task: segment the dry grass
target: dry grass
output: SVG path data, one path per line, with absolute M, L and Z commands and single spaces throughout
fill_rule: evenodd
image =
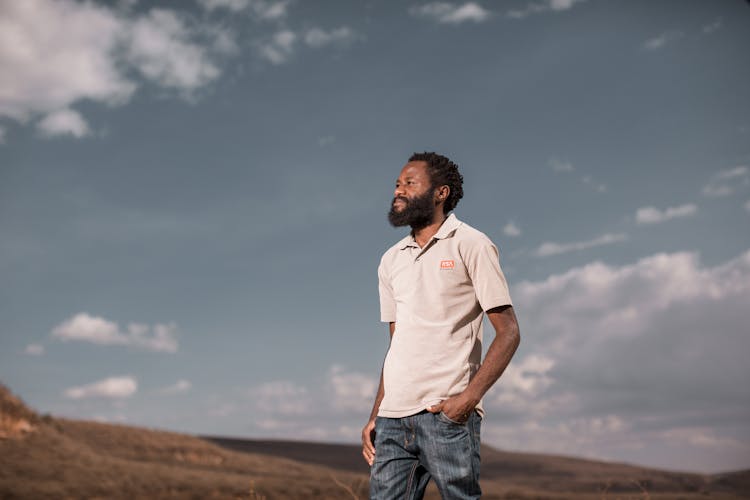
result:
M 266 442 L 214 438 L 214 442 L 185 434 L 111 424 L 38 416 L 0 384 L 0 420 L 9 430 L 24 420 L 31 426 L 30 430 L 0 436 L 0 498 L 108 498 L 200 499 L 213 498 L 268 500 L 305 498 L 348 499 L 368 499 L 368 475 L 357 446 L 283 442 Z M 708 498 L 731 500 L 749 497 L 750 475 L 748 471 L 710 476 L 666 472 L 620 464 L 612 464 L 545 455 L 507 453 L 485 447 L 483 451 L 482 484 L 485 499 L 621 500 L 632 499 L 667 500 Z M 434 485 L 429 485 L 426 499 L 440 498 Z

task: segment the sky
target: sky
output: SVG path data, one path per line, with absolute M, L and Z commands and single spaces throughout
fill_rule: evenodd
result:
M 529 0 L 482 2 L 239 0 L 154 1 L 0 0 L 0 380 L 39 412 L 199 434 L 357 443 L 369 414 L 388 341 L 387 325 L 379 323 L 376 268 L 383 252 L 407 233 L 386 221 L 396 177 L 412 152 L 436 151 L 456 161 L 464 177 L 464 195 L 455 216 L 488 235 L 498 247 L 521 330 L 521 344 L 510 366 L 484 399 L 483 442 L 501 449 L 564 454 L 688 471 L 717 472 L 750 467 L 750 333 L 746 321 L 750 298 L 750 29 L 750 5 L 744 1 Z M 485 350 L 495 334 L 486 324 Z

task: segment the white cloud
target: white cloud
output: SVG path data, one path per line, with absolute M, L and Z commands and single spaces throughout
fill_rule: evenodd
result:
M 651 206 L 639 208 L 636 213 L 636 223 L 641 224 L 654 224 L 664 222 L 668 220 L 681 217 L 685 217 L 693 215 L 697 212 L 697 206 L 694 204 L 685 204 L 675 207 L 669 207 L 664 210 L 660 210 Z
M 718 437 L 713 429 L 705 427 L 681 427 L 667 430 L 661 433 L 661 437 L 666 441 L 677 443 L 688 443 L 697 448 L 717 448 L 721 449 L 732 448 L 738 448 L 747 450 L 747 446 L 744 446 L 734 439 Z
M 702 190 L 702 195 L 709 197 L 725 197 L 730 195 L 733 193 L 733 189 L 729 185 L 725 184 L 707 184 Z
M 504 226 L 503 231 L 503 233 L 508 236 L 513 237 L 519 236 L 521 233 L 520 229 L 514 222 L 510 221 Z
M 352 29 L 346 26 L 343 26 L 327 32 L 319 28 L 312 28 L 306 33 L 304 39 L 306 44 L 314 48 L 321 48 L 332 44 L 339 45 L 348 45 L 356 39 L 356 35 Z
M 539 2 L 529 2 L 524 8 L 511 10 L 506 13 L 507 17 L 515 19 L 522 19 L 531 15 L 549 12 L 560 12 L 570 9 L 577 4 L 586 0 L 546 0 Z
M 348 371 L 343 367 L 339 365 L 335 365 L 330 368 L 328 375 L 328 380 L 333 392 L 333 403 L 334 407 L 340 410 L 356 412 L 372 406 L 376 394 L 378 381 L 368 375 L 361 373 Z
M 289 1 L 284 1 L 268 2 L 256 0 L 253 4 L 253 7 L 257 15 L 264 20 L 275 20 L 286 16 L 289 3 Z
M 286 16 L 288 6 L 290 2 L 286 0 L 280 1 L 252 0 L 198 0 L 198 3 L 205 9 L 210 12 L 219 9 L 225 9 L 231 12 L 236 13 L 246 10 L 249 6 L 254 14 L 262 20 L 275 20 Z
M 117 376 L 107 378 L 100 381 L 85 385 L 72 387 L 64 391 L 64 396 L 70 399 L 109 398 L 115 399 L 131 397 L 137 390 L 137 380 L 132 376 Z
M 716 31 L 722 27 L 723 21 L 720 17 L 713 22 L 705 25 L 704 25 L 702 29 L 703 33 L 708 34 L 710 34 Z
M 127 54 L 128 60 L 148 79 L 162 86 L 189 92 L 205 85 L 218 77 L 220 72 L 209 57 L 206 49 L 198 44 L 191 41 L 193 34 L 181 17 L 173 11 L 162 9 L 152 9 L 148 14 L 135 20 L 130 27 L 131 40 Z
M 297 38 L 294 32 L 287 30 L 283 30 L 274 34 L 270 41 L 261 44 L 259 50 L 261 57 L 276 65 L 282 64 L 288 61 L 293 52 L 294 44 Z
M 173 353 L 178 350 L 177 329 L 175 323 L 163 324 L 155 324 L 152 328 L 145 324 L 130 323 L 125 331 L 121 331 L 117 324 L 100 317 L 92 316 L 84 312 L 79 313 L 56 326 L 51 333 L 53 337 L 66 341 L 82 341 L 102 345 L 121 345 L 137 347 L 152 351 Z
M 42 135 L 49 137 L 64 135 L 71 135 L 76 138 L 81 138 L 90 134 L 90 129 L 87 123 L 79 113 L 73 110 L 67 108 L 50 113 L 37 123 L 37 127 Z
M 250 4 L 250 0 L 197 0 L 200 5 L 205 9 L 209 11 L 212 11 L 216 9 L 226 9 L 233 12 L 238 12 L 247 8 Z
M 312 411 L 313 407 L 313 402 L 308 394 L 307 388 L 296 384 L 290 381 L 272 381 L 260 385 L 254 388 L 249 392 L 254 399 L 257 409 L 272 416 L 279 415 L 287 416 L 294 415 L 304 415 Z
M 40 356 L 44 354 L 44 346 L 40 344 L 34 343 L 30 344 L 28 344 L 25 348 L 24 352 L 29 355 L 36 356 Z
M 597 182 L 596 182 L 589 176 L 585 176 L 581 179 L 584 184 L 585 184 L 590 186 L 598 192 L 606 192 L 607 189 L 605 184 Z
M 439 23 L 450 24 L 458 24 L 470 21 L 477 23 L 485 21 L 490 18 L 490 12 L 485 9 L 476 2 L 469 2 L 459 5 L 448 2 L 432 2 L 416 7 L 412 7 L 409 11 L 413 16 L 427 18 L 431 19 Z
M 643 49 L 650 51 L 654 51 L 662 48 L 669 43 L 674 42 L 682 36 L 682 33 L 673 31 L 674 32 L 666 32 L 645 41 L 642 45 Z
M 548 164 L 552 169 L 554 171 L 558 173 L 570 173 L 576 170 L 572 163 L 570 161 L 562 160 L 555 158 L 550 158 Z M 581 182 L 599 192 L 606 192 L 607 188 L 605 184 L 594 181 L 590 175 L 581 177 Z
M 627 240 L 627 235 L 620 233 L 611 234 L 607 233 L 596 238 L 580 242 L 563 243 L 547 242 L 540 245 L 535 252 L 536 256 L 543 257 L 587 249 L 593 247 L 611 244 Z
M 554 360 L 548 357 L 540 355 L 529 355 L 520 362 L 515 361 L 510 364 L 503 373 L 502 378 L 502 383 L 500 388 L 502 392 L 519 392 L 531 396 L 537 395 L 544 389 L 551 385 L 553 381 L 547 374 L 555 365 Z
M 750 185 L 750 168 L 744 165 L 740 165 L 732 168 L 722 170 L 716 173 L 702 189 L 702 195 L 709 197 L 725 197 L 730 195 L 736 190 L 738 186 L 746 186 Z
M 716 174 L 716 178 L 720 180 L 728 180 L 747 177 L 748 173 L 750 170 L 748 167 L 743 165 L 744 166 L 738 166 L 733 168 L 727 169 L 721 171 Z
M 173 385 L 162 388 L 160 392 L 167 394 L 183 394 L 189 392 L 192 387 L 192 385 L 190 381 L 184 379 L 180 379 Z
M 124 103 L 135 90 L 136 85 L 123 76 L 113 55 L 126 28 L 126 23 L 111 10 L 91 3 L 79 3 L 67 0 L 30 0 L 22 2 L 1 2 L 0 7 L 0 65 L 3 69 L 4 76 L 0 83 L 0 115 L 24 122 L 37 113 L 44 114 L 66 108 L 74 102 L 83 99 L 110 104 Z
M 133 10 L 112 8 L 94 3 L 69 0 L 27 0 L 22 2 L 0 2 L 0 64 L 4 76 L 0 82 L 0 115 L 24 124 L 40 116 L 47 116 L 39 124 L 39 130 L 49 136 L 64 134 L 81 137 L 90 132 L 84 117 L 71 109 L 75 103 L 85 100 L 110 106 L 124 105 L 139 87 L 134 70 L 153 83 L 188 95 L 217 78 L 220 72 L 214 56 L 233 44 L 230 31 L 203 22 L 193 21 L 169 9 L 153 9 L 144 14 L 136 14 Z
M 750 300 L 750 249 L 737 257 L 711 267 L 702 265 L 696 252 L 659 253 L 622 266 L 609 266 L 597 261 L 536 282 L 524 281 L 511 288 L 523 337 L 522 350 L 546 361 L 530 364 L 527 358 L 512 364 L 544 378 L 535 385 L 512 371 L 503 375 L 486 399 L 489 414 L 500 413 L 493 420 L 506 423 L 488 426 L 488 442 L 504 442 L 506 447 L 578 453 L 652 463 L 666 446 L 675 446 L 685 427 L 702 429 L 695 441 L 679 444 L 685 448 L 669 456 L 676 468 L 676 454 L 693 455 L 713 445 L 716 460 L 737 464 L 738 449 L 749 451 L 747 439 L 737 441 L 737 434 L 748 437 L 747 406 L 750 390 L 742 381 L 750 378 L 750 367 L 743 360 L 750 347 L 745 314 Z M 599 438 L 590 441 L 587 436 L 597 428 L 603 430 Z M 716 467 L 714 458 L 705 458 L 702 468 Z
M 556 172 L 572 172 L 574 169 L 573 165 L 568 161 L 562 161 L 555 158 L 550 158 L 549 163 L 550 167 Z

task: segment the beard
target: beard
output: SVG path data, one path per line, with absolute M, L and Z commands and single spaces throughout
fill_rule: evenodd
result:
M 401 197 L 395 197 L 392 202 L 388 217 L 390 224 L 395 227 L 399 227 L 408 225 L 415 229 L 420 229 L 427 226 L 433 221 L 436 208 L 433 197 L 433 190 L 429 189 L 425 194 L 411 198 Z M 400 200 L 404 202 L 404 207 L 398 212 L 394 204 L 396 200 Z

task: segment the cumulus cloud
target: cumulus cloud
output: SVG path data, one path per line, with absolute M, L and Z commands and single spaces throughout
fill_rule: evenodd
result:
M 24 350 L 26 354 L 34 356 L 40 356 L 44 354 L 44 346 L 36 343 L 32 343 L 27 345 Z
M 31 0 L 22 2 L 3 2 L 0 6 L 0 64 L 4 69 L 4 77 L 0 83 L 0 115 L 23 121 L 38 113 L 44 114 L 68 107 L 73 102 L 84 99 L 111 104 L 126 102 L 137 86 L 123 76 L 113 55 L 126 29 L 126 23 L 111 10 L 91 3 L 78 3 L 68 0 Z
M 328 31 L 318 28 L 313 28 L 306 32 L 304 39 L 306 44 L 314 48 L 321 48 L 330 45 L 348 45 L 356 39 L 356 34 L 352 29 L 346 26 L 344 26 Z
M 650 206 L 639 208 L 636 213 L 636 224 L 654 224 L 664 222 L 675 218 L 691 216 L 697 213 L 697 206 L 694 204 L 685 204 L 675 207 L 669 207 L 664 210 L 660 210 Z
M 127 9 L 118 10 L 91 2 L 79 2 L 72 0 L 30 0 L 21 2 L 0 2 L 0 65 L 4 70 L 4 77 L 0 83 L 0 116 L 23 123 L 42 117 L 37 126 L 47 136 L 66 134 L 81 138 L 90 132 L 85 119 L 71 107 L 82 100 L 113 106 L 127 103 L 139 86 L 134 71 L 154 84 L 174 90 L 186 96 L 217 78 L 220 73 L 214 54 L 230 44 L 232 36 L 228 31 L 214 26 L 189 22 L 188 18 L 168 9 L 152 9 L 144 14 L 136 14 Z
M 731 168 L 722 170 L 716 173 L 702 189 L 702 195 L 709 197 L 725 197 L 734 193 L 738 186 L 746 186 L 750 185 L 750 167 L 743 165 Z
M 37 123 L 37 127 L 41 134 L 49 137 L 63 135 L 71 135 L 76 138 L 81 138 L 89 135 L 90 131 L 88 124 L 78 112 L 67 108 L 52 112 Z
M 190 381 L 183 379 L 179 379 L 175 384 L 162 388 L 160 392 L 167 394 L 183 394 L 189 392 L 192 387 L 192 385 Z
M 597 261 L 539 281 L 519 283 L 511 289 L 522 332 L 530 332 L 521 348 L 539 359 L 531 363 L 531 355 L 514 362 L 485 400 L 489 411 L 499 413 L 503 422 L 486 428 L 490 441 L 504 439 L 505 446 L 607 457 L 619 456 L 649 464 L 667 446 L 681 446 L 686 461 L 673 466 L 708 467 L 709 461 L 691 458 L 712 447 L 717 469 L 735 464 L 740 456 L 750 450 L 747 403 L 750 399 L 750 389 L 742 382 L 750 377 L 750 367 L 743 361 L 750 344 L 746 331 L 746 311 L 750 298 L 750 250 L 737 257 L 710 267 L 702 265 L 697 253 L 687 252 L 655 254 L 624 266 L 610 266 Z M 693 427 L 702 430 L 693 442 L 677 443 L 679 437 Z
M 563 161 L 556 158 L 552 158 L 549 160 L 549 164 L 553 171 L 563 173 L 572 172 L 574 169 L 573 165 L 568 161 Z
M 592 187 L 595 191 L 603 193 L 607 191 L 606 185 L 602 183 L 593 180 L 591 176 L 585 176 L 580 180 L 586 185 Z
M 85 385 L 73 387 L 65 390 L 63 394 L 66 398 L 73 399 L 104 398 L 118 399 L 131 397 L 137 390 L 137 380 L 132 375 L 111 377 Z
M 514 222 L 510 221 L 503 227 L 503 233 L 508 236 L 513 237 L 519 236 L 521 233 L 520 229 Z
M 137 70 L 147 79 L 161 86 L 189 92 L 205 85 L 219 76 L 220 71 L 209 57 L 206 48 L 190 40 L 195 35 L 183 18 L 174 11 L 163 9 L 152 9 L 149 13 L 135 20 L 129 27 L 130 40 L 126 57 Z
M 338 409 L 344 411 L 361 412 L 363 408 L 367 408 L 372 406 L 377 388 L 378 382 L 372 377 L 362 373 L 350 371 L 339 365 L 335 365 L 330 368 L 328 375 L 328 380 L 333 392 L 333 406 Z
M 124 331 L 115 323 L 100 317 L 89 315 L 86 311 L 75 315 L 54 327 L 51 333 L 52 337 L 65 341 L 79 341 L 88 342 L 100 345 L 118 345 L 131 346 L 157 352 L 168 352 L 173 353 L 178 350 L 177 329 L 175 323 L 149 325 L 137 323 L 130 323 Z
M 572 163 L 566 160 L 561 160 L 557 158 L 549 158 L 548 164 L 554 172 L 566 174 L 570 173 L 576 170 Z M 581 176 L 581 182 L 585 185 L 601 193 L 608 191 L 606 185 L 593 179 L 590 175 Z
M 304 415 L 310 412 L 313 406 L 307 388 L 290 381 L 271 381 L 260 385 L 250 390 L 250 394 L 253 398 L 257 409 L 269 415 L 279 415 L 283 416 L 296 415 Z
M 529 396 L 533 396 L 538 394 L 552 383 L 552 379 L 547 374 L 553 368 L 555 364 L 554 360 L 545 356 L 535 355 L 531 355 L 518 362 L 513 362 L 508 366 L 503 374 L 503 380 L 501 390 L 503 392 L 519 392 Z
M 283 30 L 274 34 L 271 39 L 261 44 L 259 48 L 259 52 L 262 57 L 275 65 L 279 65 L 288 61 L 292 55 L 297 37 L 295 33 L 289 30 Z
M 475 2 L 467 2 L 459 5 L 449 2 L 432 2 L 419 6 L 412 7 L 409 11 L 413 16 L 430 19 L 439 23 L 448 24 L 459 24 L 470 21 L 477 23 L 485 21 L 490 18 L 490 12 Z
M 249 9 L 256 17 L 262 20 L 276 20 L 286 16 L 289 3 L 291 3 L 287 0 L 277 1 L 255 0 L 198 0 L 198 3 L 206 10 L 210 12 L 217 10 L 227 10 L 234 13 L 242 12 Z
M 702 30 L 704 34 L 710 34 L 718 30 L 722 27 L 723 21 L 721 18 L 717 19 L 711 23 L 707 24 L 702 27 Z
M 666 32 L 654 37 L 647 40 L 642 43 L 642 48 L 649 51 L 653 51 L 658 50 L 662 48 L 668 44 L 673 42 L 682 37 L 682 32 L 671 31 L 673 32 Z
M 547 0 L 540 2 L 529 2 L 523 9 L 512 9 L 506 13 L 507 17 L 515 19 L 522 19 L 531 15 L 549 12 L 558 12 L 571 9 L 576 4 L 586 0 Z
M 611 244 L 627 240 L 627 235 L 622 233 L 608 233 L 587 241 L 564 243 L 546 242 L 542 244 L 536 249 L 535 254 L 538 257 L 546 257 L 570 252 L 583 250 L 599 246 Z
M 250 6 L 250 0 L 197 0 L 199 5 L 208 11 L 212 11 L 218 9 L 226 9 L 233 12 L 239 12 Z

